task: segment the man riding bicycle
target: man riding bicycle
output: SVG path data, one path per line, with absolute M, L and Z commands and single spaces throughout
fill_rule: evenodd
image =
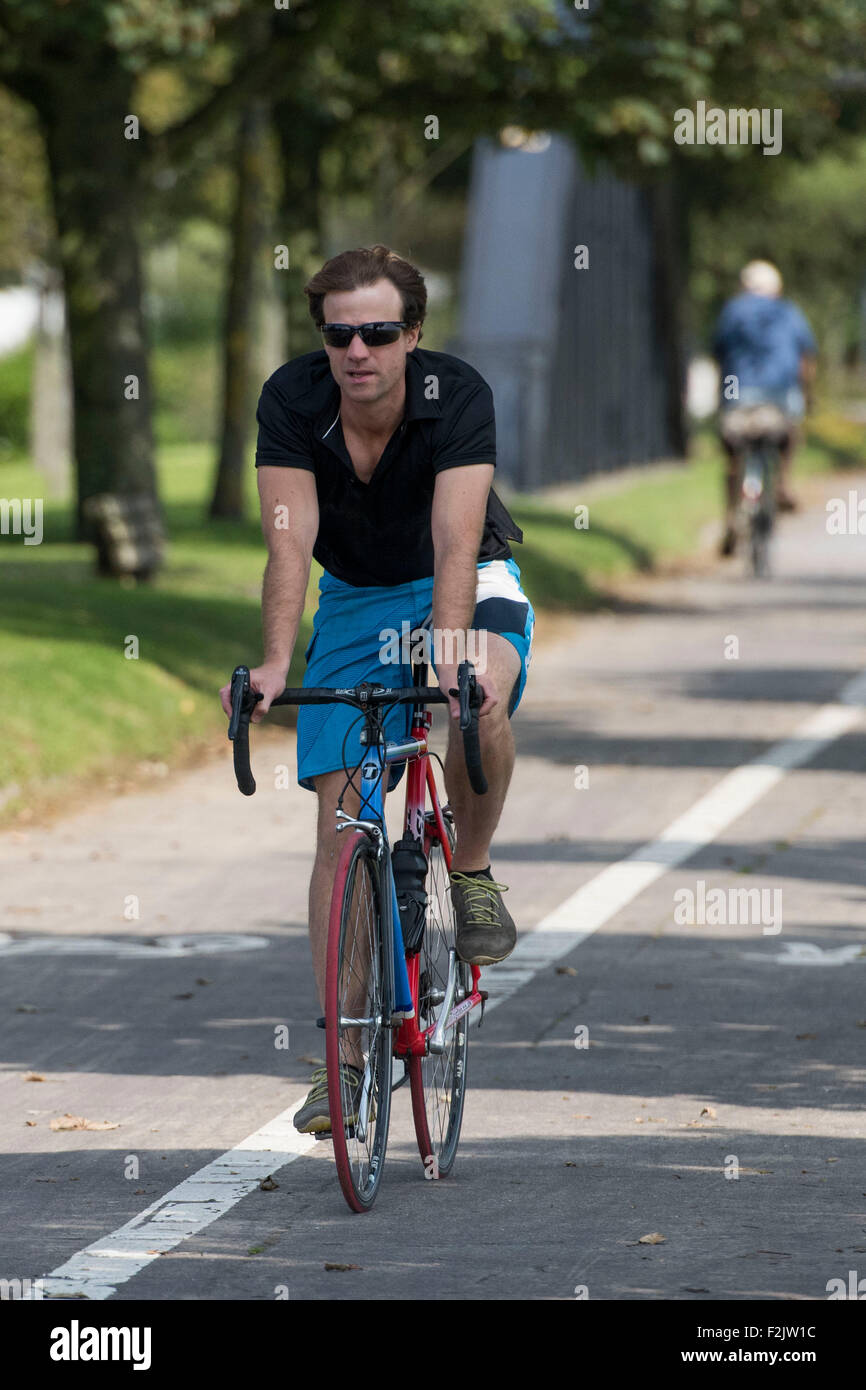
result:
M 427 633 L 426 651 L 449 703 L 450 725 L 444 777 L 457 832 L 451 875 L 458 955 L 472 965 L 503 961 L 516 945 L 516 928 L 490 871 L 489 850 L 513 770 L 514 744 L 509 721 L 524 692 L 535 619 L 508 542 L 523 535 L 491 487 L 495 463 L 493 392 L 478 372 L 455 356 L 418 349 L 428 296 L 418 269 L 381 244 L 341 254 L 329 260 L 305 287 L 311 316 L 323 335 L 324 349 L 288 361 L 265 382 L 258 404 L 257 477 L 268 557 L 263 585 L 264 662 L 250 673 L 250 686 L 264 696 L 251 717 L 257 723 L 284 688 L 303 610 L 312 557 L 324 567 L 303 684 L 316 687 L 353 687 L 364 681 L 399 687 L 413 684 L 405 634 Z M 315 976 L 323 1009 L 329 907 L 337 861 L 336 808 L 349 769 L 362 761 L 357 713 L 341 704 L 300 707 L 297 734 L 299 784 L 318 795 L 317 851 L 310 885 L 309 926 Z M 478 723 L 488 794 L 477 797 L 469 785 L 457 722 L 457 665 L 464 655 L 473 661 L 484 698 Z M 327 1083 L 320 1074 L 294 1122 L 301 1131 L 321 1131 L 329 1126 Z M 410 706 L 397 706 L 384 721 L 388 740 L 408 735 Z M 357 817 L 359 798 L 351 786 L 343 794 L 344 810 Z M 383 792 L 393 789 L 403 772 L 398 765 Z M 227 713 L 229 686 L 220 692 Z
M 749 425 L 747 413 L 757 407 L 772 407 L 779 424 L 779 460 L 777 504 L 781 510 L 794 510 L 797 505 L 789 489 L 792 461 L 806 407 L 805 395 L 814 377 L 816 344 L 805 316 L 791 301 L 781 298 L 783 283 L 778 269 L 768 261 L 755 260 L 746 265 L 739 276 L 742 292 L 725 303 L 716 327 L 713 348 L 722 377 L 720 433 L 727 456 L 725 532 L 721 547 L 722 555 L 732 555 L 736 542 L 736 515 L 739 500 L 745 441 Z

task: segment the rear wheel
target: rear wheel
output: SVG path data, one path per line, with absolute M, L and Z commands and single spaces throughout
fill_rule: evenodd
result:
M 767 443 L 761 451 L 760 457 L 763 479 L 763 486 L 760 498 L 751 518 L 750 548 L 753 572 L 756 578 L 766 578 L 770 571 L 770 543 L 775 521 L 776 465 L 775 449 Z
M 413 1111 L 418 1146 L 427 1177 L 445 1177 L 453 1166 L 461 1129 L 467 1074 L 468 1016 L 464 1015 L 445 1035 L 445 1053 L 411 1057 L 409 1065 Z M 455 947 L 455 925 L 446 857 L 433 814 L 429 812 L 425 820 L 425 850 L 428 860 L 426 887 L 428 898 L 426 924 L 419 955 L 419 986 L 418 1027 L 423 1030 L 435 1024 L 447 985 L 450 953 Z M 456 1004 L 471 991 L 471 968 L 458 960 Z M 451 812 L 443 811 L 449 846 L 453 851 L 455 839 Z
M 393 995 L 391 945 L 383 939 L 379 864 L 374 846 L 363 831 L 345 833 L 334 884 L 328 940 L 325 1013 L 329 1105 L 334 1152 L 340 1184 L 348 1205 L 356 1212 L 368 1211 L 375 1199 L 383 1168 L 389 1127 L 392 1081 L 391 999 Z

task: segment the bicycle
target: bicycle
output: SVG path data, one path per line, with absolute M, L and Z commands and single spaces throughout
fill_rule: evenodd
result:
M 339 1182 L 348 1206 L 355 1212 L 370 1211 L 379 1190 L 387 1145 L 395 1062 L 404 1064 L 398 1086 L 409 1080 L 416 1140 L 426 1177 L 442 1178 L 451 1173 L 459 1141 L 466 1091 L 469 1013 L 481 1006 L 480 1025 L 488 993 L 480 988 L 480 968 L 457 959 L 449 875 L 454 843 L 453 814 L 439 798 L 427 744 L 433 716 L 427 705 L 448 702 L 439 688 L 425 686 L 426 665 L 414 666 L 412 687 L 392 688 L 365 683 L 355 688 L 286 688 L 271 705 L 341 703 L 357 706 L 364 721 L 358 817 L 343 812 L 343 798 L 357 770 L 344 767 L 348 778 L 337 805 L 337 832 L 347 834 L 337 862 L 328 929 L 325 1015 L 316 1022 L 324 1028 L 331 1131 L 320 1137 L 332 1139 Z M 249 758 L 249 717 L 260 695 L 250 689 L 249 667 L 238 666 L 232 676 L 229 735 L 234 747 L 234 768 L 239 789 L 248 796 L 256 791 Z M 478 795 L 486 793 L 478 732 L 478 709 L 484 701 L 470 662 L 458 666 L 460 719 L 469 783 Z M 381 782 L 386 768 L 405 760 L 408 767 L 403 836 L 391 847 L 384 820 Z M 409 738 L 396 741 L 384 739 L 383 712 L 400 702 L 414 705 Z
M 770 570 L 769 551 L 777 510 L 777 484 L 781 449 L 787 439 L 789 424 L 784 412 L 772 403 L 762 403 L 725 410 L 721 424 L 723 438 L 740 457 L 740 482 L 739 503 L 735 525 L 740 537 L 748 546 L 752 572 L 755 577 L 767 577 Z

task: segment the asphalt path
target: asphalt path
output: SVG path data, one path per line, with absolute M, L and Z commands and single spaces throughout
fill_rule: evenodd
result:
M 513 961 L 484 973 L 498 1004 L 470 1034 L 469 1090 L 458 1162 L 448 1180 L 426 1180 L 415 1146 L 407 1090 L 395 1094 L 386 1171 L 374 1211 L 352 1216 L 338 1190 L 329 1143 L 291 1147 L 290 1112 L 323 1050 L 306 940 L 306 897 L 314 829 L 314 797 L 296 787 L 291 733 L 254 730 L 258 795 L 240 798 L 226 756 L 123 797 L 96 799 L 71 816 L 0 836 L 2 1278 L 44 1278 L 46 1293 L 103 1300 L 442 1299 L 521 1300 L 825 1300 L 830 1279 L 866 1276 L 866 1167 L 863 1154 L 866 1053 L 866 867 L 863 854 L 866 741 L 856 678 L 866 667 L 864 537 L 827 534 L 824 500 L 866 487 L 866 478 L 814 485 L 809 510 L 782 522 L 771 580 L 751 581 L 736 561 L 631 582 L 608 612 L 541 622 L 527 693 L 514 725 L 520 755 L 491 861 L 522 935 Z M 704 823 L 690 813 L 735 769 L 773 759 L 779 746 L 803 750 L 714 831 L 698 834 L 632 892 L 615 890 L 671 825 Z M 817 712 L 828 732 L 813 747 L 802 740 Z M 112 1128 L 51 1129 L 69 1115 Z M 585 904 L 595 903 L 592 934 L 580 934 Z

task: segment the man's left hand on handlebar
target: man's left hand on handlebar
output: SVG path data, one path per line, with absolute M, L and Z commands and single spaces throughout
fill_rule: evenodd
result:
M 285 689 L 288 669 L 281 666 L 265 664 L 250 671 L 250 686 L 253 691 L 260 692 L 263 697 L 252 712 L 251 723 L 260 723 L 268 710 L 273 699 Z M 229 718 L 232 712 L 231 701 L 231 682 L 221 688 L 219 693 L 222 706 Z
M 449 691 L 458 689 L 458 664 L 443 666 L 436 671 L 439 687 L 448 698 L 450 718 L 459 718 L 459 703 L 457 698 L 451 695 Z M 499 695 L 494 679 L 489 673 L 481 674 L 476 670 L 476 684 L 483 691 L 484 701 L 479 710 L 479 716 L 483 717 L 490 712 L 499 701 Z

